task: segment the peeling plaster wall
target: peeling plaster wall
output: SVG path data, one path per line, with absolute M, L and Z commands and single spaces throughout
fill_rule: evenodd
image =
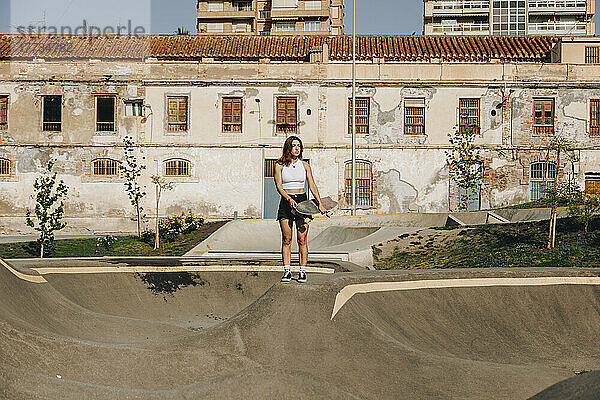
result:
M 276 96 L 297 97 L 299 130 L 321 194 L 342 197 L 339 213 L 346 213 L 344 165 L 350 158 L 351 137 L 348 133 L 348 99 L 351 95 L 349 64 L 153 62 L 76 62 L 70 63 L 0 62 L 0 94 L 10 95 L 9 129 L 0 133 L 0 156 L 14 161 L 10 175 L 0 177 L 0 231 L 24 231 L 23 226 L 13 227 L 1 221 L 23 218 L 26 208 L 33 206 L 32 183 L 48 160 L 57 159 L 56 169 L 70 188 L 66 211 L 74 229 L 109 230 L 133 230 L 133 211 L 120 178 L 93 177 L 90 165 L 95 158 L 123 159 L 122 138 L 128 135 L 141 145 L 139 155 L 147 158 L 142 182 L 148 192 L 143 205 L 148 216 L 154 213 L 154 191 L 150 176 L 164 173 L 164 162 L 175 157 L 191 161 L 191 176 L 172 178 L 176 189 L 163 195 L 161 203 L 162 214 L 171 215 L 189 211 L 211 218 L 233 217 L 261 218 L 263 205 L 263 159 L 280 157 L 285 135 L 275 134 Z M 481 147 L 485 170 L 480 199 L 483 207 L 498 207 L 528 200 L 528 173 L 530 163 L 543 159 L 548 137 L 534 137 L 531 132 L 534 97 L 555 98 L 556 131 L 577 141 L 579 160 L 573 164 L 561 163 L 560 174 L 575 172 L 574 178 L 583 185 L 585 172 L 600 172 L 600 138 L 589 137 L 589 98 L 600 98 L 600 79 L 594 66 L 524 64 L 374 64 L 366 63 L 358 65 L 358 96 L 370 98 L 370 135 L 359 135 L 357 158 L 371 162 L 373 178 L 373 205 L 358 211 L 362 213 L 432 212 L 456 209 L 456 191 L 446 166 L 447 135 L 458 125 L 458 98 L 480 98 L 481 133 L 476 142 Z M 165 108 L 168 95 L 187 95 L 191 101 L 188 132 L 167 133 Z M 105 133 L 95 131 L 95 95 L 111 94 L 117 97 L 117 132 Z M 63 95 L 63 130 L 59 133 L 42 132 L 42 95 Z M 404 101 L 416 98 L 425 99 L 425 135 L 404 135 Z M 222 97 L 242 97 L 242 133 L 221 132 Z M 125 99 L 144 98 L 145 118 L 125 116 Z

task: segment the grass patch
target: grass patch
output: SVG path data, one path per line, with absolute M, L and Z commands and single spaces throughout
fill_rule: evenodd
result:
M 70 239 L 56 240 L 52 248 L 47 250 L 47 258 L 72 257 L 131 256 L 179 256 L 185 254 L 213 233 L 226 222 L 221 221 L 203 224 L 199 229 L 188 234 L 180 234 L 174 242 L 163 241 L 160 249 L 154 250 L 152 245 L 142 241 L 136 236 L 117 236 L 113 245 L 108 249 L 103 246 L 98 246 L 98 238 Z M 36 242 L 0 243 L 0 258 L 30 258 L 39 257 L 39 249 Z
M 395 249 L 389 257 L 375 261 L 375 267 L 379 269 L 447 268 L 523 267 L 537 266 L 542 267 L 600 267 L 600 218 L 596 218 L 590 225 L 590 232 L 584 233 L 580 225 L 572 218 L 564 218 L 557 221 L 557 237 L 556 248 L 549 250 L 546 247 L 548 235 L 549 221 L 509 224 L 486 225 L 471 227 L 458 227 L 447 233 L 455 235 L 454 239 L 426 248 L 411 245 Z

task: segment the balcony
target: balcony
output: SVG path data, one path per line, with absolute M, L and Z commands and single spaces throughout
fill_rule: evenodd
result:
M 558 13 L 571 14 L 585 14 L 587 11 L 586 0 L 530 0 L 528 4 L 530 14 L 554 14 Z
M 584 22 L 546 22 L 542 23 L 528 23 L 528 34 L 539 34 L 543 35 L 552 34 L 550 35 L 559 34 L 563 35 L 580 34 L 586 34 L 587 30 L 587 24 Z
M 252 10 L 252 2 L 234 2 L 233 6 L 222 8 L 218 10 L 198 10 L 198 19 L 208 19 L 206 20 L 215 19 L 249 19 L 255 17 L 255 11 Z
M 259 18 L 262 19 L 270 19 L 271 17 L 271 11 L 269 10 L 261 10 L 259 13 Z
M 488 23 L 466 23 L 462 24 L 432 24 L 431 26 L 433 34 L 442 34 L 446 33 L 457 34 L 489 34 L 490 28 Z
M 329 16 L 329 9 L 325 8 L 318 10 L 294 9 L 279 9 L 273 8 L 271 11 L 271 18 L 275 20 L 278 19 L 294 19 L 304 17 L 325 17 L 325 18 Z
M 484 15 L 489 13 L 489 1 L 479 0 L 467 0 L 463 1 L 445 1 L 433 2 L 431 5 L 431 10 L 425 10 L 430 11 L 430 15 L 438 16 L 449 15 Z

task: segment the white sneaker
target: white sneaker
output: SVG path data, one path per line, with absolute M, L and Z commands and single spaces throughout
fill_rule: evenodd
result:
M 299 283 L 303 283 L 307 282 L 307 276 L 305 272 L 304 271 L 300 271 L 299 275 L 298 280 Z
M 288 269 L 284 274 L 280 281 L 283 282 L 290 282 L 292 277 L 291 273 Z

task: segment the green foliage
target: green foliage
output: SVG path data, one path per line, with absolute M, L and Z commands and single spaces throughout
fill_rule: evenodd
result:
M 453 133 L 448 134 L 449 140 L 451 147 L 450 151 L 446 151 L 446 161 L 449 168 L 453 174 L 458 187 L 464 189 L 465 194 L 460 196 L 459 201 L 459 210 L 466 210 L 470 199 L 468 197 L 470 191 L 478 189 L 481 184 L 481 180 L 483 173 L 483 165 L 479 151 L 475 145 L 475 139 L 479 133 L 479 127 L 474 126 L 469 126 L 462 130 L 456 128 Z
M 175 241 L 179 235 L 191 233 L 199 229 L 204 224 L 204 220 L 202 217 L 196 216 L 190 211 L 187 215 L 183 214 L 180 216 L 169 217 L 161 219 L 159 226 L 160 237 L 169 242 Z
M 168 182 L 163 178 L 157 175 L 151 177 L 152 181 L 155 186 L 156 198 L 156 204 L 155 235 L 155 239 L 154 248 L 158 249 L 160 246 L 159 223 L 160 225 L 159 216 L 160 199 L 163 189 L 168 191 L 173 190 L 174 186 L 172 182 Z
M 494 224 L 470 227 L 458 227 L 452 230 L 458 233 L 429 249 L 424 245 L 397 248 L 389 257 L 375 261 L 376 269 L 457 268 L 518 267 L 533 267 L 537 266 L 560 267 L 600 267 L 600 217 L 596 216 L 590 221 L 589 232 L 582 232 L 580 223 L 574 218 L 564 218 L 558 220 L 559 235 L 556 247 L 549 249 L 545 248 L 548 232 L 547 221 L 542 221 L 511 224 Z
M 143 255 L 147 254 L 152 248 L 151 246 L 143 242 L 136 238 L 136 240 L 134 240 L 123 242 L 115 246 L 110 253 L 111 255 L 120 256 Z
M 97 242 L 96 246 L 99 248 L 96 251 L 98 252 L 100 248 L 104 249 L 105 251 L 109 251 L 113 248 L 117 241 L 116 237 L 109 235 L 108 235 L 101 237 L 97 238 Z
M 569 214 L 577 219 L 584 227 L 584 232 L 588 232 L 590 223 L 600 212 L 600 194 L 596 193 L 588 193 L 577 186 L 570 194 Z
M 112 242 L 108 250 L 103 244 L 98 245 L 103 238 L 68 239 L 56 240 L 52 243 L 53 248 L 52 252 L 48 253 L 48 257 L 91 257 L 114 256 L 180 256 L 186 253 L 196 246 L 226 222 L 217 222 L 205 223 L 196 230 L 188 234 L 181 234 L 175 242 L 167 243 L 160 249 L 156 250 L 152 248 L 153 233 L 151 232 L 149 242 L 143 242 L 136 236 L 118 236 L 108 240 Z M 0 258 L 29 258 L 39 255 L 39 247 L 37 242 L 18 242 L 16 243 L 0 243 Z
M 178 35 L 188 35 L 190 34 L 189 30 L 188 30 L 184 27 L 178 27 L 176 33 Z
M 40 235 L 38 241 L 40 251 L 39 254 L 42 259 L 44 256 L 44 249 L 51 247 L 54 240 L 54 232 L 62 229 L 67 225 L 62 221 L 64 214 L 64 199 L 67 195 L 68 189 L 63 180 L 57 181 L 57 172 L 52 173 L 52 169 L 54 165 L 54 161 L 49 161 L 42 175 L 37 178 L 34 182 L 35 199 L 36 203 L 34 213 L 36 221 L 32 220 L 32 212 L 28 208 L 26 211 L 26 224 L 38 231 Z
M 119 165 L 120 170 L 125 179 L 125 185 L 128 196 L 133 207 L 135 207 L 137 218 L 138 237 L 141 237 L 141 215 L 143 208 L 141 205 L 141 200 L 146 194 L 139 182 L 139 179 L 143 170 L 147 167 L 138 161 L 137 156 L 134 154 L 136 146 L 131 137 L 127 136 L 123 138 L 124 146 L 124 162 Z M 146 159 L 142 156 L 142 160 Z
M 174 186 L 175 185 L 171 182 L 166 181 L 165 179 L 157 175 L 153 175 L 151 178 L 153 184 L 154 184 L 160 188 L 158 189 L 165 190 L 169 190 L 167 191 L 173 190 Z

